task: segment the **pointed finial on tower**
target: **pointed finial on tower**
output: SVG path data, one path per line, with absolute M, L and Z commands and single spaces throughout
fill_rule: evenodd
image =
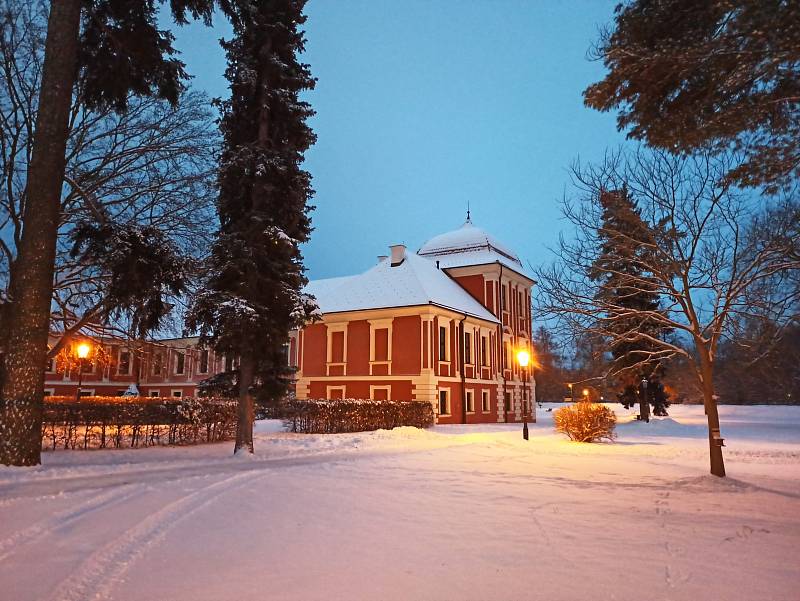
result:
M 467 214 L 466 223 L 471 223 L 471 216 L 469 200 L 467 200 Z

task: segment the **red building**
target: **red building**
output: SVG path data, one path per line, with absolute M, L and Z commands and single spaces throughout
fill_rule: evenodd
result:
M 530 348 L 531 330 L 530 297 L 533 281 L 525 272 L 517 255 L 468 220 L 461 228 L 432 238 L 415 253 L 400 245 L 390 247 L 390 256 L 380 256 L 376 265 L 362 274 L 310 282 L 306 290 L 316 297 L 323 319 L 291 334 L 289 362 L 297 367 L 296 393 L 298 398 L 357 398 L 431 401 L 439 423 L 476 423 L 521 421 L 524 401 L 534 420 L 535 381 L 524 384 L 524 373 L 516 362 L 516 351 Z
M 63 365 L 57 360 L 50 360 L 45 377 L 45 395 L 72 396 L 76 394 L 80 382 L 81 396 L 121 396 L 133 384 L 142 396 L 159 397 L 172 397 L 195 396 L 197 382 L 225 370 L 225 358 L 216 356 L 212 350 L 198 348 L 198 338 L 165 339 L 153 342 L 132 342 L 117 338 L 106 337 L 86 339 L 87 344 L 101 346 L 104 360 L 92 360 L 99 354 L 95 352 L 79 368 L 76 361 L 72 366 Z

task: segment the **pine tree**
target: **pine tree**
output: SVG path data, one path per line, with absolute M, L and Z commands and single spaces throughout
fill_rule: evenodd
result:
M 111 106 L 124 111 L 129 93 L 158 96 L 175 102 L 183 88 L 181 81 L 185 76 L 182 63 L 173 57 L 172 36 L 157 27 L 155 2 L 128 2 L 117 0 L 62 0 L 51 3 L 34 140 L 27 177 L 27 200 L 23 218 L 24 226 L 15 261 L 10 270 L 9 297 L 3 310 L 6 332 L 0 332 L 3 362 L 0 378 L 0 464 L 33 465 L 40 463 L 42 401 L 58 228 L 61 217 L 61 193 L 64 176 L 69 114 L 73 91 L 78 83 L 83 102 L 88 106 Z M 214 4 L 212 0 L 171 0 L 171 9 L 177 22 L 186 22 L 186 12 L 209 21 Z
M 646 285 L 647 275 L 643 266 L 641 241 L 648 239 L 648 228 L 625 188 L 621 190 L 601 192 L 602 222 L 597 234 L 601 242 L 601 252 L 593 266 L 592 277 L 601 283 L 596 297 L 607 306 L 613 307 L 614 313 L 600 317 L 609 321 L 609 330 L 618 336 L 612 336 L 609 345 L 613 360 L 610 372 L 621 380 L 622 392 L 618 394 L 619 401 L 627 408 L 638 402 L 642 408 L 641 414 L 646 420 L 650 411 L 644 399 L 645 394 L 656 415 L 665 415 L 668 402 L 661 379 L 664 372 L 663 364 L 656 358 L 659 346 L 650 340 L 664 336 L 667 332 L 647 313 L 659 313 L 660 301 L 655 289 Z M 627 334 L 635 330 L 639 335 L 633 339 Z M 642 385 L 643 380 L 647 382 L 646 391 Z
M 316 141 L 306 121 L 314 113 L 308 104 L 298 99 L 301 92 L 315 87 L 308 65 L 300 63 L 297 56 L 303 49 L 305 40 L 302 29 L 305 0 L 267 0 L 254 4 L 244 0 L 232 4 L 233 39 L 222 43 L 227 55 L 231 97 L 222 104 L 223 153 L 219 177 L 219 232 L 208 264 L 209 274 L 204 291 L 196 296 L 187 321 L 188 328 L 198 329 L 204 339 L 218 351 L 239 357 L 238 378 L 239 411 L 235 452 L 253 451 L 253 395 L 256 388 L 269 389 L 274 396 L 286 391 L 289 373 L 284 349 L 290 329 L 302 325 L 315 309 L 312 299 L 300 293 L 306 282 L 299 244 L 308 240 L 311 229 L 308 202 L 313 194 L 310 175 L 301 168 L 304 152 Z

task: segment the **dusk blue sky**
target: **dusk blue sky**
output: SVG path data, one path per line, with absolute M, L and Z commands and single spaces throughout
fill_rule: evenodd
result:
M 311 279 L 353 274 L 369 268 L 391 243 L 404 243 L 414 251 L 429 237 L 462 225 L 469 200 L 474 222 L 517 251 L 526 265 L 545 262 L 565 225 L 560 218 L 559 200 L 569 191 L 568 166 L 576 159 L 597 160 L 606 148 L 622 142 L 613 114 L 602 114 L 582 106 L 582 89 L 603 76 L 603 65 L 585 57 L 601 26 L 611 21 L 616 0 L 555 2 L 531 1 L 312 0 L 307 4 L 307 52 L 304 58 L 318 79 L 317 89 L 306 96 L 318 113 L 311 123 L 319 139 L 306 158 L 316 192 L 312 240 L 303 250 Z M 195 79 L 191 85 L 214 96 L 227 97 L 224 55 L 216 40 L 231 33 L 221 18 L 212 30 L 196 24 L 178 31 L 177 46 Z

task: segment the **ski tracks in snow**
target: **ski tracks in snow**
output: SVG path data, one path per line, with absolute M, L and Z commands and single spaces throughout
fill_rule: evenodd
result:
M 153 546 L 159 543 L 173 527 L 195 513 L 210 505 L 222 495 L 266 476 L 266 473 L 241 472 L 196 490 L 169 503 L 118 536 L 110 543 L 96 551 L 74 570 L 72 574 L 53 588 L 47 601 L 84 601 L 88 599 L 99 601 L 110 600 L 113 590 L 123 579 L 125 574 L 136 560 Z
M 130 485 L 91 498 L 77 506 L 54 514 L 49 517 L 11 534 L 5 538 L 0 540 L 0 561 L 6 558 L 12 551 L 22 546 L 33 542 L 61 527 L 68 525 L 99 510 L 142 494 L 145 489 L 136 489 Z

